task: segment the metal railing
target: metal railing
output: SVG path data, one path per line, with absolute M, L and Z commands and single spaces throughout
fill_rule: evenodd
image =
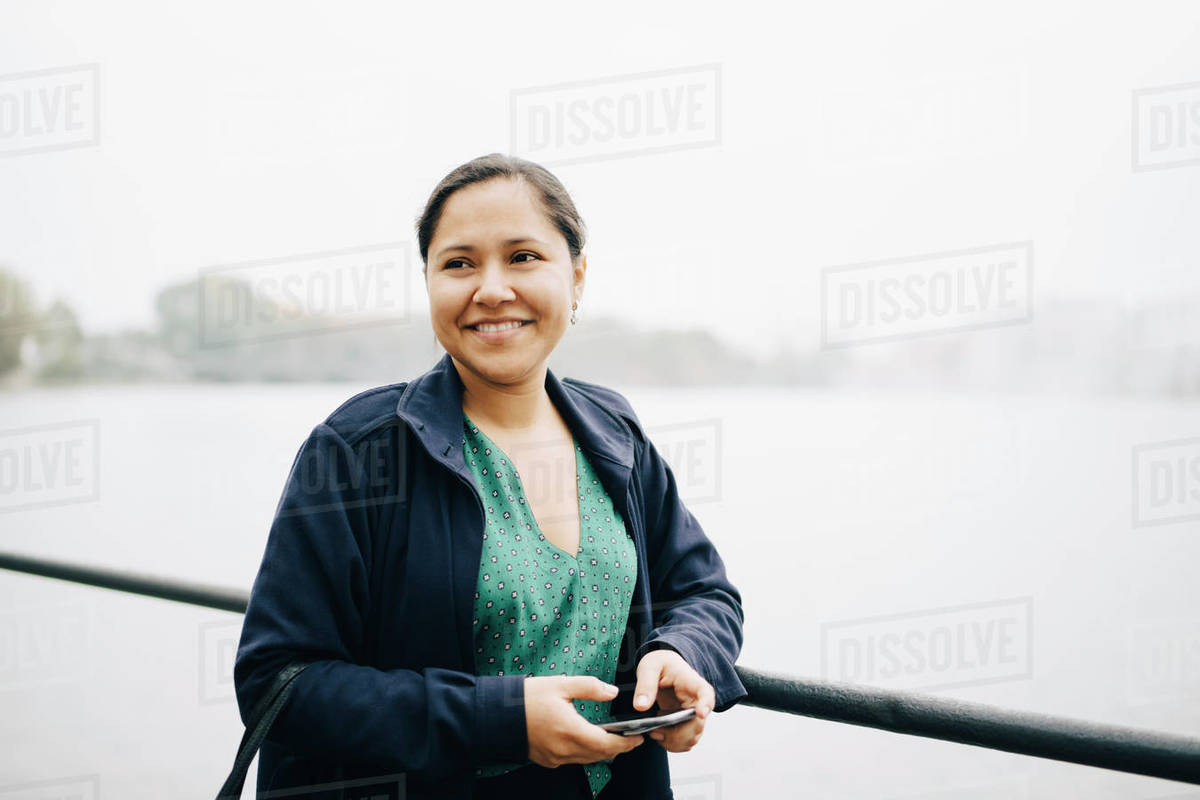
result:
M 1014 710 L 922 694 L 782 675 L 739 666 L 735 668 L 749 694 L 740 704 L 781 712 L 1060 761 L 1200 785 L 1200 739 L 1155 731 Z M 8 570 L 243 614 L 248 604 L 248 593 L 236 589 L 165 579 L 149 575 L 87 566 L 0 552 L 0 569 Z

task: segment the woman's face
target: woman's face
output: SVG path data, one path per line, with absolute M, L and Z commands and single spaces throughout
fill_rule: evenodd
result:
M 447 352 L 467 369 L 493 384 L 512 384 L 536 376 L 565 331 L 573 302 L 581 297 L 587 258 L 573 266 L 565 238 L 547 217 L 530 187 L 523 181 L 499 178 L 473 184 L 455 192 L 446 203 L 429 245 L 426 277 L 432 323 L 436 336 Z M 474 327 L 483 321 L 518 320 L 522 324 L 514 329 L 487 333 Z

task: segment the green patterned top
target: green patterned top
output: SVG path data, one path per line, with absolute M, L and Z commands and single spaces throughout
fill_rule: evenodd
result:
M 608 683 L 614 680 L 636 579 L 637 555 L 624 523 L 574 437 L 581 540 L 574 556 L 554 545 L 541 533 L 512 460 L 464 415 L 463 447 L 466 464 L 474 476 L 487 515 L 474 605 L 473 636 L 476 673 L 482 676 L 521 672 L 531 675 L 593 675 Z M 609 760 L 583 765 L 594 799 L 611 777 Z M 611 701 L 573 700 L 577 710 L 591 723 L 608 719 Z M 478 777 L 502 774 L 532 762 L 494 764 L 475 769 Z

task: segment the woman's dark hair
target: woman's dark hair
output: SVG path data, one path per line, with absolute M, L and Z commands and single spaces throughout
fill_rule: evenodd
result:
M 497 152 L 476 158 L 457 167 L 444 177 L 433 191 L 416 223 L 420 254 L 426 269 L 428 262 L 428 249 L 445 204 L 453 193 L 469 185 L 496 178 L 523 180 L 535 189 L 550 220 L 564 236 L 573 262 L 581 255 L 586 237 L 585 225 L 566 189 L 554 175 L 539 164 Z

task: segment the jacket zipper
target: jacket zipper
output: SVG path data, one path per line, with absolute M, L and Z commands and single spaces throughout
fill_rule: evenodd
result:
M 449 470 L 467 487 L 475 501 L 481 519 L 485 519 L 485 510 L 482 501 L 479 496 L 477 487 L 473 483 L 469 481 L 455 470 Z

